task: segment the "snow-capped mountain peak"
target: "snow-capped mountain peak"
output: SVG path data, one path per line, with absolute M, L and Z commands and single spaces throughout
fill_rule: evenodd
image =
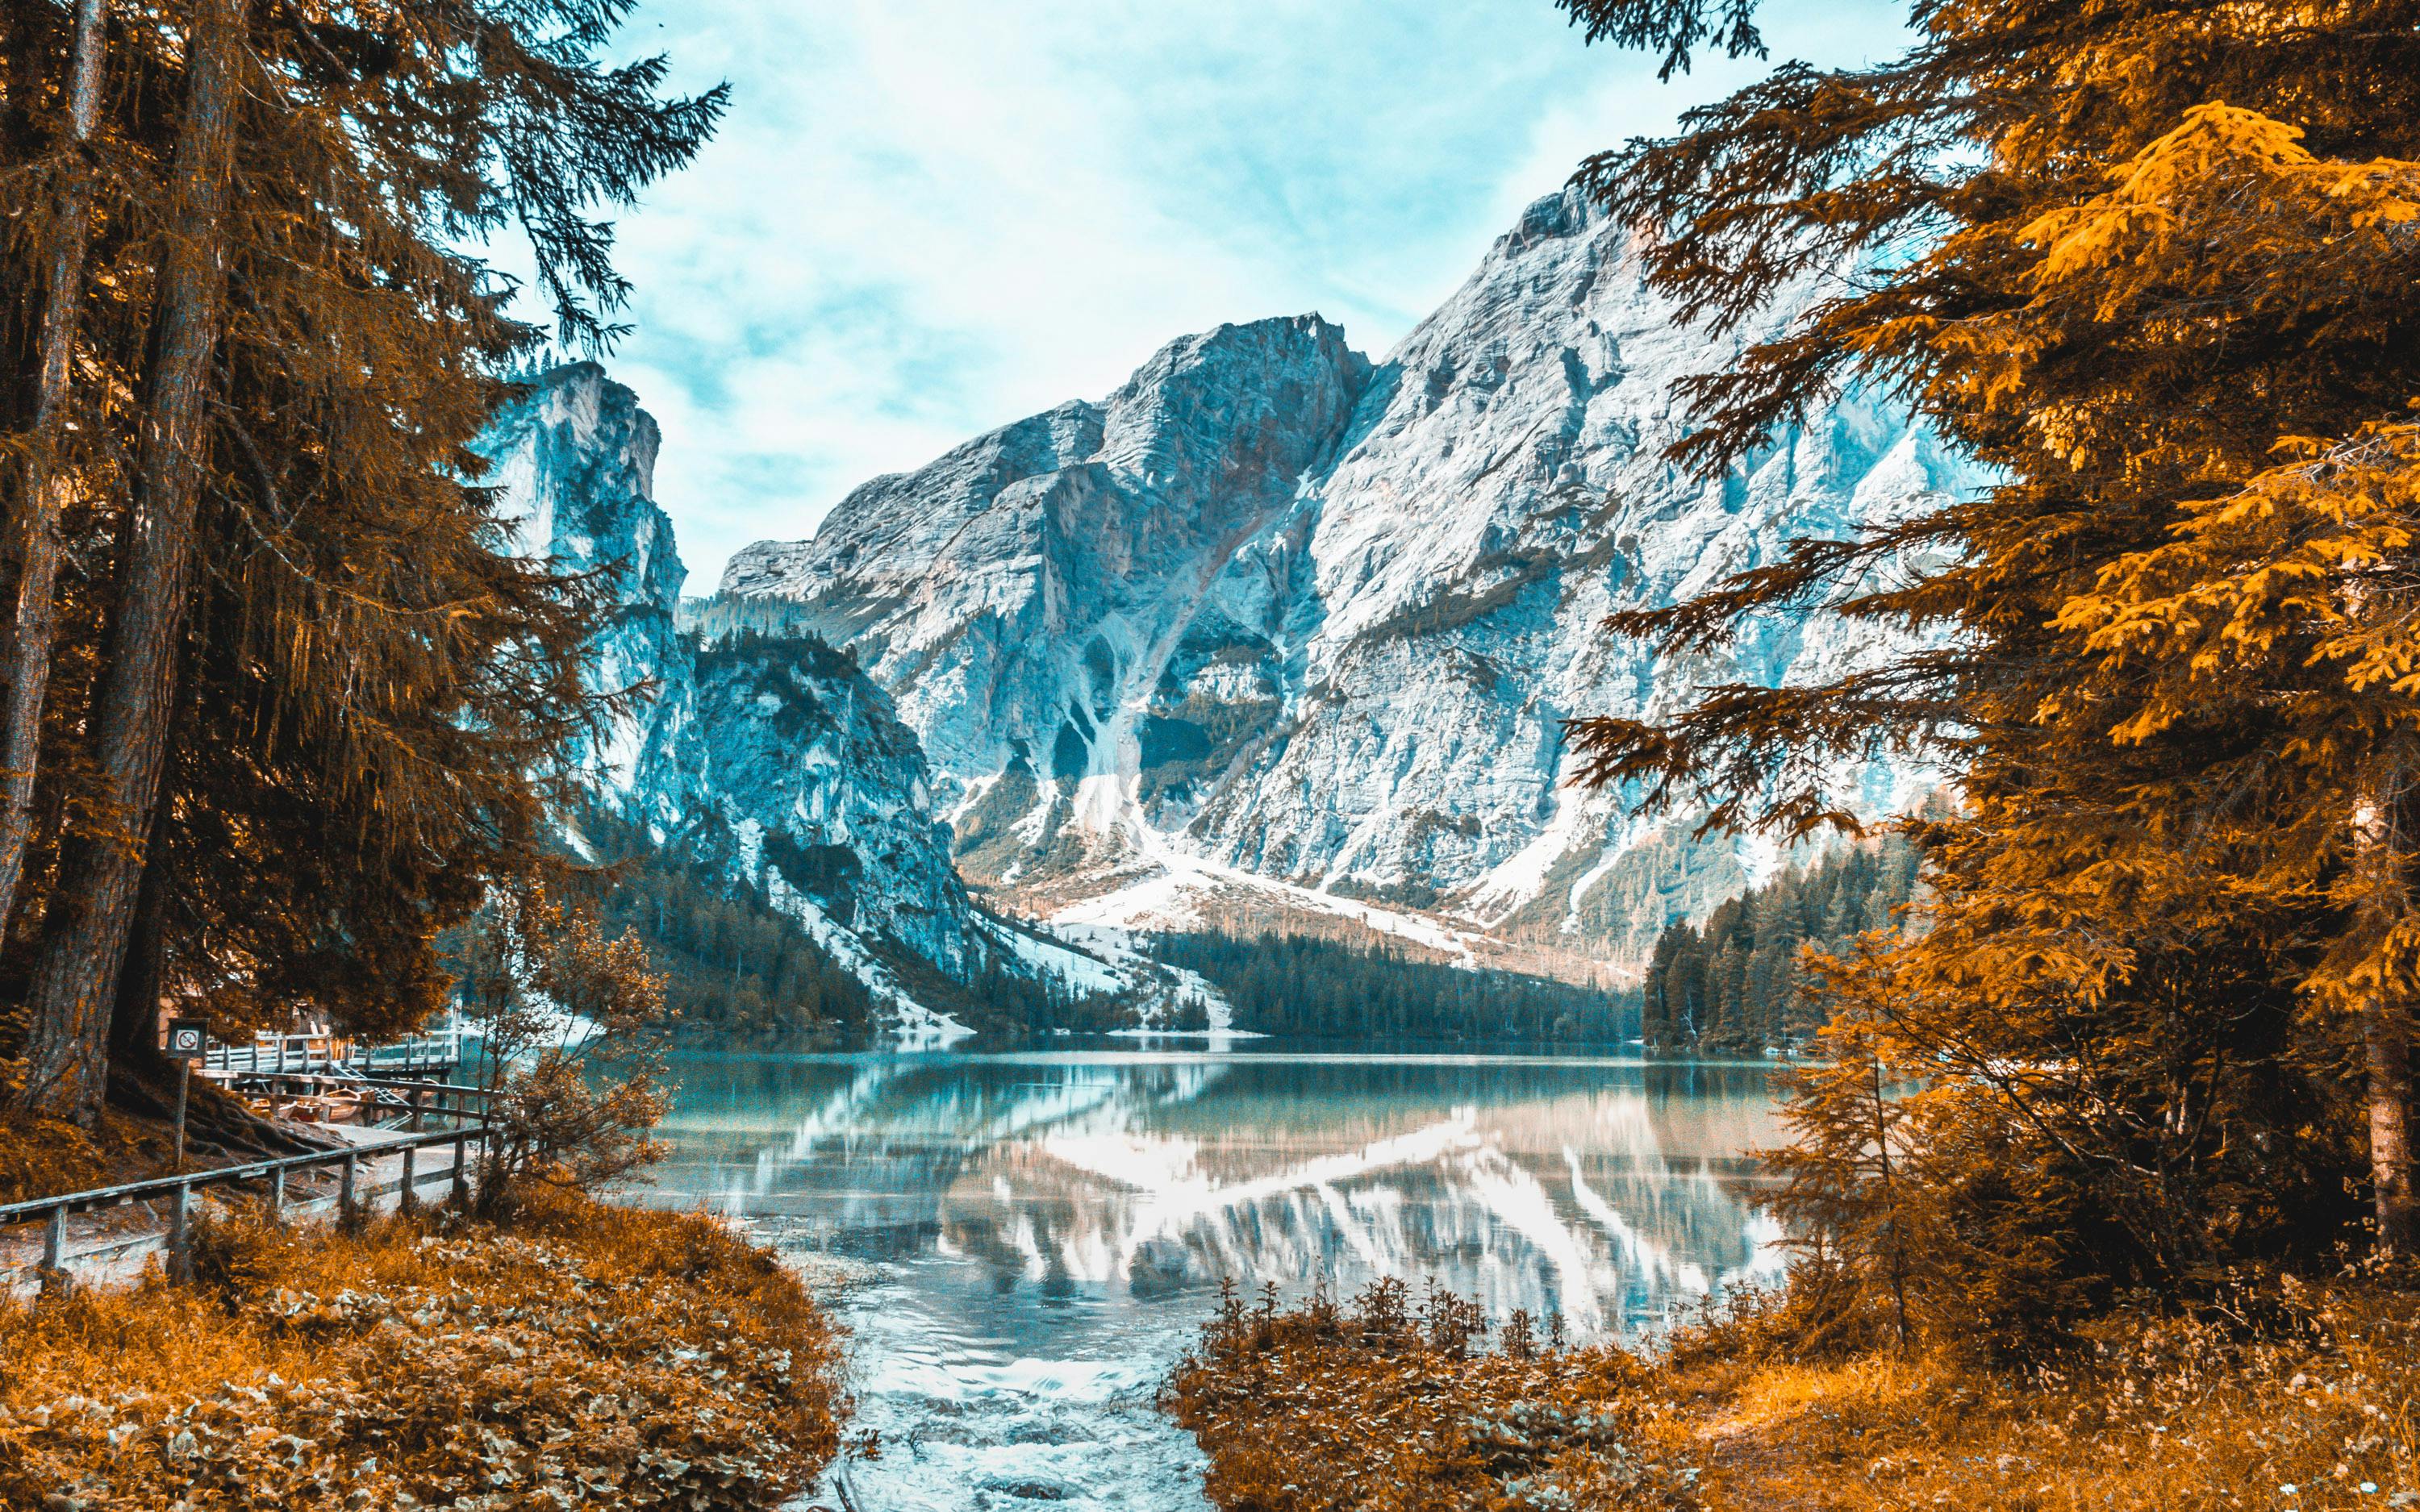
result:
M 1228 327 L 1167 345 L 1100 405 L 1073 403 L 980 437 L 916 471 L 875 480 L 845 498 L 809 541 L 758 544 L 734 558 L 709 619 L 806 630 L 853 649 L 923 740 L 966 872 L 1047 904 L 1185 873 L 1198 897 L 1261 877 L 1315 896 L 1432 913 L 1540 949 L 1635 961 L 1668 918 L 1731 893 L 1775 859 L 1754 844 L 1703 846 L 1624 814 L 1618 796 L 1573 791 L 1561 721 L 1575 715 L 1650 711 L 1704 682 L 1791 678 L 1871 653 L 1861 638 L 1820 614 L 1761 623 L 1725 656 L 1679 662 L 1600 631 L 1609 610 L 1668 602 L 1774 555 L 1794 535 L 1838 533 L 1972 479 L 1930 436 L 1872 397 L 1850 393 L 1725 478 L 1697 481 L 1662 458 L 1683 424 L 1678 379 L 1723 364 L 1797 313 L 1776 308 L 1752 329 L 1719 339 L 1683 326 L 1645 284 L 1625 232 L 1569 191 L 1534 203 L 1448 301 L 1374 365 L 1316 316 Z M 1878 764 L 1840 775 L 1846 800 L 1871 812 L 1910 802 L 1922 776 Z

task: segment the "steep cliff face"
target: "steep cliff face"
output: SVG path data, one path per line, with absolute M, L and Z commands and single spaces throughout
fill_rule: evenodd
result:
M 491 464 L 483 483 L 501 489 L 504 510 L 518 519 L 517 547 L 525 555 L 552 559 L 564 572 L 602 573 L 613 617 L 590 647 L 589 685 L 603 691 L 638 687 L 681 663 L 682 654 L 674 618 L 688 572 L 677 552 L 672 523 L 653 500 L 653 483 L 660 433 L 629 389 L 612 381 L 595 362 L 555 367 L 531 379 L 523 397 L 498 411 L 475 447 Z M 609 788 L 618 790 L 630 783 L 651 714 L 642 707 L 613 722 L 598 741 L 582 743 L 568 756 Z
M 900 967 L 909 959 L 955 982 L 970 980 L 982 964 L 985 929 L 950 859 L 947 832 L 931 812 L 929 773 L 915 737 L 848 656 L 808 636 L 774 641 L 744 635 L 692 649 L 666 672 L 666 695 L 649 724 L 621 810 L 659 844 L 752 884 L 892 1007 L 902 1027 L 937 1028 L 939 1018 L 901 980 Z
M 750 548 L 725 572 L 726 615 L 746 614 L 773 599 L 790 625 L 852 646 L 922 736 L 970 841 L 969 860 L 979 873 L 1013 878 L 1051 855 L 1062 839 L 1132 838 L 1137 751 L 1149 734 L 1156 692 L 1199 622 L 1202 600 L 1245 545 L 1292 508 L 1305 479 L 1324 466 L 1370 373 L 1335 326 L 1310 316 L 1227 327 L 1166 347 L 1103 405 L 1074 403 L 984 437 L 913 473 L 878 480 L 852 493 L 812 542 Z
M 1683 326 L 1644 285 L 1622 232 L 1567 193 L 1536 203 L 1459 292 L 1391 353 L 1360 404 L 1336 466 L 1306 492 L 1295 518 L 1254 544 L 1230 575 L 1238 619 L 1257 610 L 1267 640 L 1300 649 L 1263 675 L 1288 689 L 1280 722 L 1255 758 L 1214 784 L 1185 826 L 1187 841 L 1230 865 L 1411 903 L 1446 903 L 1495 933 L 1637 960 L 1669 913 L 1707 907 L 1770 861 L 1752 848 L 1699 846 L 1623 820 L 1618 797 L 1575 791 L 1560 721 L 1576 715 L 1651 713 L 1709 683 L 1779 683 L 1869 653 L 1861 635 L 1821 614 L 1765 619 L 1721 656 L 1679 661 L 1602 633 L 1608 611 L 1674 602 L 1728 574 L 1773 559 L 1793 536 L 1842 534 L 1965 480 L 1928 435 L 1855 393 L 1776 438 L 1771 450 L 1712 484 L 1684 477 L 1661 457 L 1683 425 L 1677 379 L 1722 367 L 1795 311 L 1776 311 L 1757 330 L 1719 341 Z M 1836 774 L 1845 800 L 1870 813 L 1910 802 L 1918 776 L 1880 763 Z M 1272 604 L 1261 555 L 1284 560 L 1296 593 Z
M 1051 903 L 1116 887 L 1134 907 L 1091 901 L 1082 918 L 1140 919 L 1264 880 L 1304 907 L 1363 902 L 1441 914 L 1468 933 L 1621 960 L 1639 959 L 1668 917 L 1726 897 L 1772 861 L 1751 845 L 1704 846 L 1623 818 L 1618 796 L 1576 792 L 1560 721 L 1576 714 L 1652 712 L 1706 683 L 1781 680 L 1872 653 L 1858 637 L 1820 614 L 1769 618 L 1721 656 L 1677 661 L 1601 634 L 1608 610 L 1671 602 L 1807 534 L 1838 534 L 1972 481 L 1929 436 L 1873 400 L 1852 393 L 1711 484 L 1683 477 L 1659 455 L 1680 433 L 1679 378 L 1719 367 L 1793 311 L 1729 339 L 1684 328 L 1644 286 L 1623 232 L 1567 193 L 1535 203 L 1455 296 L 1374 367 L 1315 316 L 1227 328 L 1166 347 L 1104 405 L 1072 404 L 982 438 L 917 472 L 870 483 L 841 502 L 812 541 L 752 547 L 733 561 L 710 617 L 804 627 L 856 650 L 925 742 L 967 871 Z M 1844 799 L 1870 812 L 1911 802 L 1923 776 L 1875 761 L 1835 774 Z
M 806 633 L 770 639 L 737 631 L 706 642 L 677 626 L 683 571 L 669 522 L 651 499 L 658 433 L 631 393 L 589 363 L 551 370 L 495 422 L 482 443 L 529 554 L 551 556 L 563 569 L 602 572 L 618 608 L 591 647 L 595 686 L 653 690 L 599 742 L 570 753 L 595 777 L 600 803 L 665 849 L 755 888 L 870 988 L 892 1027 L 912 1033 L 950 1033 L 950 1009 L 981 1017 L 962 988 L 1006 964 L 1028 978 L 1074 978 L 1096 992 L 1125 985 L 1112 971 L 986 918 L 975 907 L 951 859 L 948 831 L 932 810 L 932 779 L 917 737 L 850 656 Z

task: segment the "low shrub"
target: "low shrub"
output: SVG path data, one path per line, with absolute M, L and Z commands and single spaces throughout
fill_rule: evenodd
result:
M 1490 1332 L 1470 1305 L 1436 1296 L 1406 1314 L 1402 1288 L 1374 1288 L 1345 1309 L 1318 1299 L 1297 1308 L 1226 1306 L 1169 1383 L 1164 1402 L 1210 1456 L 1209 1496 L 1226 1512 L 1564 1512 L 1568 1509 L 1686 1508 L 1696 1512 L 1894 1512 L 1925 1507 L 1999 1512 L 2206 1512 L 2255 1507 L 2314 1512 L 2420 1512 L 2420 1317 L 2410 1277 L 2365 1266 L 2312 1285 L 2282 1273 L 2241 1276 L 2190 1313 L 2144 1298 L 2083 1325 L 2065 1354 L 2024 1368 L 1991 1366 L 1986 1352 L 1792 1344 L 1808 1314 L 1784 1293 L 1760 1294 L 1674 1325 L 1652 1352 L 1538 1342 L 1526 1320 Z
M 1444 1512 L 1448 1509 L 1671 1507 L 1691 1505 L 1693 1472 L 1662 1454 L 1639 1411 L 1646 1374 L 1638 1359 L 1617 1350 L 1566 1348 L 1522 1314 L 1495 1329 L 1476 1305 L 1434 1288 L 1415 1305 L 1401 1281 L 1377 1283 L 1344 1305 L 1320 1295 L 1300 1308 L 1280 1308 L 1271 1293 L 1250 1307 L 1230 1292 L 1166 1387 L 1162 1403 L 1209 1453 L 1208 1495 L 1231 1512 Z
M 165 1141 L 147 1139 L 149 1131 L 115 1113 L 105 1116 L 95 1136 L 67 1122 L 12 1113 L 0 1125 L 0 1204 L 29 1200 L 41 1196 L 107 1184 L 116 1170 L 154 1160 L 165 1165 Z M 7 1077 L 0 1074 L 0 1097 L 8 1092 Z
M 504 1231 L 449 1213 L 384 1219 L 355 1234 L 221 1220 L 198 1227 L 194 1284 L 93 1293 L 0 1315 L 0 1505 L 58 1509 L 278 1509 L 611 1507 L 773 1508 L 797 1495 L 841 1448 L 841 1337 L 810 1296 L 771 1257 L 705 1218 L 613 1208 L 574 1196 L 540 1192 Z

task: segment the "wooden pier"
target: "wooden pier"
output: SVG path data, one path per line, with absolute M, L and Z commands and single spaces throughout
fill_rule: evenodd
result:
M 221 1080 L 240 1076 L 329 1073 L 376 1077 L 450 1080 L 461 1073 L 465 1064 L 465 1045 L 473 1039 L 456 1020 L 449 1020 L 444 1028 L 388 1044 L 369 1045 L 350 1037 L 330 1034 L 256 1034 L 249 1041 L 230 1043 L 211 1041 L 196 1067 L 200 1074 Z

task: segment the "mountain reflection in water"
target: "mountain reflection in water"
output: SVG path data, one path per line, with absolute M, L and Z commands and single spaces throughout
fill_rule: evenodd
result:
M 1779 1274 L 1781 1258 L 1745 1153 L 1779 1135 L 1764 1068 L 1580 1058 L 1176 1051 L 683 1058 L 658 1199 L 746 1215 L 768 1240 L 874 1263 L 876 1278 L 854 1304 L 861 1419 L 910 1446 L 857 1470 L 861 1504 L 898 1507 L 1013 1506 L 1032 1495 L 1105 1507 L 1199 1507 L 1190 1446 L 1150 1417 L 1148 1392 L 1192 1336 L 1222 1277 L 1297 1294 L 1321 1279 L 1345 1296 L 1380 1275 L 1435 1280 L 1502 1315 L 1560 1316 L 1575 1337 L 1635 1330 L 1713 1290 Z

